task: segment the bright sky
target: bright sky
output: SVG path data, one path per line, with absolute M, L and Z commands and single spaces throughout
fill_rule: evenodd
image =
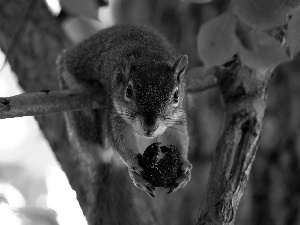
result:
M 46 181 L 48 192 L 46 199 L 45 206 L 54 209 L 57 213 L 57 219 L 60 225 L 87 225 L 86 221 L 83 215 L 76 198 L 76 194 L 71 188 L 65 175 L 58 165 L 48 144 L 41 133 L 36 122 L 33 117 L 21 117 L 23 118 L 4 119 L 0 120 L 0 165 L 19 164 L 25 167 L 29 171 L 32 176 L 43 177 Z M 24 198 L 19 190 L 6 183 L 0 183 L 0 194 L 4 194 L 8 201 L 9 206 L 0 202 L 0 225 L 9 225 L 20 224 L 18 219 L 13 214 L 12 209 L 26 205 Z M 20 94 L 22 91 L 18 85 L 15 75 L 11 72 L 10 67 L 6 65 L 0 74 L 0 97 L 5 97 Z M 4 60 L 4 55 L 0 51 L 0 67 Z

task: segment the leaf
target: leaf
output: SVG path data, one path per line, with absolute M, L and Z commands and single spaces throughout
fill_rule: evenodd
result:
M 282 0 L 284 1 L 280 1 L 280 5 L 283 12 L 287 13 L 291 13 L 292 12 L 298 8 L 300 4 L 300 0 Z
M 186 3 L 198 3 L 202 4 L 211 2 L 212 1 L 214 0 L 181 0 L 181 2 Z
M 290 48 L 291 53 L 292 57 L 296 55 L 300 50 L 300 14 L 300 10 L 298 7 L 297 11 L 295 11 L 291 20 L 288 26 L 287 37 L 287 42 Z
M 239 54 L 240 58 L 243 63 L 251 68 L 262 69 L 272 68 L 282 62 L 290 60 L 289 59 L 281 45 L 277 42 L 271 37 L 264 33 L 260 31 L 249 31 L 241 29 L 236 34 L 238 38 L 239 48 Z M 242 38 L 240 38 L 240 33 L 242 33 Z M 247 42 L 244 41 L 247 40 Z
M 224 63 L 234 55 L 237 51 L 237 43 L 235 38 L 234 31 L 235 23 L 234 16 L 231 11 L 227 11 L 215 18 L 205 23 L 201 28 L 198 35 L 197 40 L 198 53 L 201 60 L 203 61 L 204 65 L 209 67 L 211 66 L 220 65 Z
M 83 16 L 90 19 L 98 20 L 98 7 L 95 1 L 93 0 L 60 0 L 62 7 L 69 13 L 76 16 Z
M 233 0 L 233 10 L 236 15 L 245 23 L 254 29 L 265 30 L 273 28 L 272 27 L 281 25 L 285 23 L 286 16 L 286 12 L 284 12 L 281 6 L 281 0 Z

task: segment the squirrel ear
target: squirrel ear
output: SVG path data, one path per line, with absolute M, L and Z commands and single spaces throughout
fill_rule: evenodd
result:
M 125 61 L 123 67 L 123 72 L 127 80 L 130 71 L 134 66 L 135 59 L 133 55 L 132 55 L 126 60 Z
M 181 82 L 181 78 L 185 71 L 188 65 L 188 57 L 187 55 L 183 55 L 179 57 L 174 64 L 172 68 L 172 71 L 177 75 L 177 79 L 179 83 Z
M 114 78 L 116 84 L 119 84 L 127 81 L 125 80 L 128 80 L 130 71 L 131 71 L 134 66 L 134 62 L 135 60 L 134 56 L 131 56 L 127 59 L 126 59 L 121 63 L 119 68 L 118 69 Z

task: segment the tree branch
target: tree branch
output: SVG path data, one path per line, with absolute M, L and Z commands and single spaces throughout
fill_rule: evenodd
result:
M 27 93 L 9 97 L 0 98 L 0 119 L 17 117 L 28 116 L 36 116 L 65 111 L 78 110 L 85 108 L 100 108 L 103 104 L 104 98 L 93 92 L 78 90 L 66 90 L 54 91 L 44 90 L 39 92 L 33 93 Z
M 216 71 L 216 67 L 208 68 L 200 67 L 196 67 L 191 69 L 186 73 L 187 85 L 187 92 L 190 93 L 194 93 L 201 92 L 206 90 L 217 86 L 218 84 L 217 78 L 215 76 Z
M 87 89 L 83 90 L 57 90 L 53 91 L 47 90 L 43 90 L 39 92 L 27 93 L 9 97 L 0 97 L 0 119 L 28 116 L 38 116 L 61 112 L 77 110 L 81 110 L 85 108 L 100 108 L 104 106 L 105 94 L 103 90 L 92 91 Z M 215 76 L 216 68 L 211 68 L 207 69 L 200 67 L 195 67 L 187 72 L 187 92 L 192 94 L 194 93 L 201 92 L 218 85 L 217 80 Z
M 238 59 L 230 65 L 230 68 L 218 68 L 217 75 L 218 81 L 226 106 L 226 111 L 225 128 L 221 137 L 218 142 L 215 152 L 210 173 L 205 203 L 197 220 L 197 225 L 212 224 L 217 225 L 234 224 L 235 217 L 238 206 L 245 189 L 256 152 L 262 126 L 262 122 L 266 106 L 267 87 L 270 77 L 270 71 L 261 73 L 250 69 L 242 65 Z

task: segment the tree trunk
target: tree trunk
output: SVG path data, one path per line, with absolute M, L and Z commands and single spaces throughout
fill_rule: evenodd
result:
M 205 203 L 197 220 L 197 225 L 234 225 L 237 210 L 247 184 L 258 146 L 266 104 L 267 87 L 270 79 L 270 73 L 265 71 L 261 72 L 242 65 L 238 58 L 227 64 L 225 69 L 218 72 L 217 76 L 219 84 L 226 106 L 226 115 L 224 129 L 217 145 L 214 156 L 208 184 Z

